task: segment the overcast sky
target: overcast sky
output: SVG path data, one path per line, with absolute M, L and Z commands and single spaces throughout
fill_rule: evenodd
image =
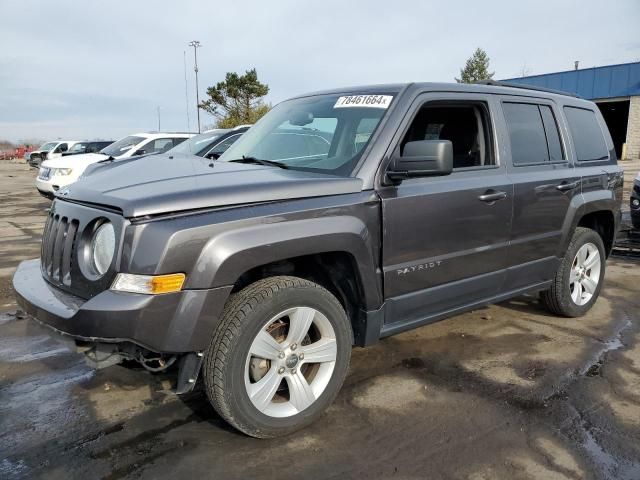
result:
M 524 66 L 531 75 L 571 69 L 576 59 L 582 67 L 640 61 L 640 0 L 588 1 L 539 0 L 530 2 L 504 1 L 365 1 L 327 0 L 316 2 L 277 0 L 219 2 L 209 1 L 142 1 L 0 0 L 0 139 L 19 140 L 29 138 L 52 139 L 119 138 L 133 132 L 158 129 L 156 107 L 160 107 L 163 131 L 196 129 L 193 53 L 186 45 L 192 39 L 200 40 L 199 61 L 201 98 L 207 87 L 224 78 L 225 72 L 257 68 L 260 79 L 272 88 L 267 100 L 273 103 L 303 92 L 348 85 L 416 81 L 452 81 L 477 46 L 487 50 L 496 79 L 520 76 Z M 183 51 L 186 51 L 190 124 L 186 115 Z M 213 124 L 213 118 L 202 112 L 202 125 Z

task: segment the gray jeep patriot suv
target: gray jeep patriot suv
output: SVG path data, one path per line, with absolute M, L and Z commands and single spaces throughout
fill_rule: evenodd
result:
M 542 303 L 558 316 L 578 317 L 591 309 L 602 287 L 606 261 L 620 220 L 622 174 L 608 130 L 595 104 L 557 92 L 511 86 L 416 83 L 343 89 L 306 95 L 280 103 L 216 160 L 184 155 L 164 155 L 103 169 L 59 192 L 50 210 L 43 236 L 41 258 L 21 263 L 13 279 L 20 306 L 33 318 L 75 343 L 97 368 L 132 358 L 154 372 L 177 364 L 177 393 L 189 392 L 202 370 L 205 391 L 218 413 L 237 429 L 256 437 L 275 437 L 302 427 L 315 420 L 337 395 L 348 370 L 352 345 L 366 346 L 388 336 L 517 295 L 540 291 Z

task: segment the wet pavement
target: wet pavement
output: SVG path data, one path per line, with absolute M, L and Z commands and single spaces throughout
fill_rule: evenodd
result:
M 226 425 L 214 412 L 200 389 L 181 398 L 170 393 L 176 372 L 154 375 L 134 366 L 117 366 L 96 372 L 85 365 L 83 358 L 50 338 L 45 330 L 16 311 L 8 279 L 18 259 L 38 256 L 38 239 L 48 202 L 33 193 L 33 174 L 20 165 L 0 165 L 0 478 L 290 478 L 296 476 L 307 478 L 492 479 L 640 479 L 640 258 L 631 255 L 609 259 L 604 293 L 591 312 L 582 319 L 560 319 L 547 314 L 533 297 L 522 297 L 387 339 L 368 349 L 354 349 L 349 377 L 337 400 L 320 420 L 305 430 L 283 439 L 257 440 L 243 436 Z

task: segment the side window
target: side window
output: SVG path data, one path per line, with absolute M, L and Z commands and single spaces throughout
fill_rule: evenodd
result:
M 573 140 L 578 161 L 603 160 L 609 159 L 609 154 L 603 133 L 600 127 L 594 112 L 591 110 L 573 107 L 564 107 L 565 114 Z
M 234 142 L 240 138 L 242 134 L 233 135 L 227 138 L 213 147 L 207 154 L 215 154 L 221 156 Z
M 496 164 L 491 151 L 488 107 L 483 102 L 461 103 L 456 102 L 455 104 L 429 103 L 422 107 L 414 119 L 401 145 L 402 150 L 407 142 L 423 140 L 448 140 L 452 142 L 454 157 L 454 169 L 462 168 L 491 166 Z
M 369 140 L 379 121 L 379 118 L 362 118 L 359 123 L 356 131 L 355 142 L 355 152 L 360 152 Z
M 320 156 L 327 155 L 329 151 L 331 142 L 319 135 L 305 135 L 309 155 L 314 156 Z
M 554 162 L 564 160 L 564 156 L 558 128 L 552 109 L 546 105 L 539 105 L 539 107 L 543 121 L 547 142 L 550 161 Z
M 161 138 L 152 141 L 143 148 L 146 154 L 153 153 L 162 153 L 168 150 L 174 146 L 174 141 L 170 138 Z
M 544 163 L 549 161 L 549 152 L 542 117 L 538 105 L 522 103 L 503 103 L 503 109 L 509 133 L 511 148 L 512 160 L 514 165 L 527 165 Z

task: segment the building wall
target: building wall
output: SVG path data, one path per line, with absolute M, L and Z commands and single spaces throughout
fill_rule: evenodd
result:
M 631 96 L 630 101 L 629 116 L 628 121 L 626 139 L 626 159 L 640 159 L 640 96 Z

